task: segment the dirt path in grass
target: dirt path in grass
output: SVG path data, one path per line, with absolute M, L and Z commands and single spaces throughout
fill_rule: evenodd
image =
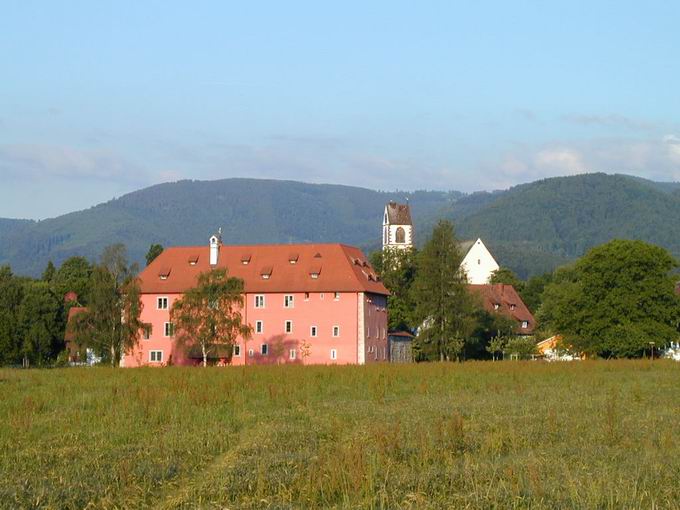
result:
M 188 474 L 172 484 L 172 487 L 165 487 L 166 490 L 171 489 L 163 499 L 150 507 L 156 510 L 166 510 L 180 508 L 190 508 L 210 506 L 211 502 L 199 499 L 205 494 L 209 496 L 215 492 L 206 490 L 214 480 L 221 478 L 224 473 L 234 468 L 243 458 L 243 454 L 256 447 L 261 439 L 261 434 L 268 435 L 269 428 L 259 425 L 258 434 L 252 434 L 250 427 L 243 426 L 236 442 L 232 448 L 217 457 L 202 469 Z

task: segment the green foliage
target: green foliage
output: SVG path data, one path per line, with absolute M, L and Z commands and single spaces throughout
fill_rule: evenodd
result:
M 512 270 L 506 267 L 501 267 L 492 273 L 489 283 L 494 284 L 503 284 L 512 285 L 518 293 L 523 290 L 524 282 L 522 282 Z
M 227 356 L 231 357 L 233 344 L 239 335 L 245 338 L 250 338 L 251 328 L 243 322 L 242 314 L 244 285 L 243 279 L 227 276 L 227 269 L 214 269 L 199 275 L 197 286 L 189 290 L 179 299 L 174 302 L 170 314 L 171 320 L 174 325 L 177 343 L 187 348 L 196 347 L 200 348 L 204 367 L 207 366 L 208 356 L 214 352 L 218 346 L 226 346 Z
M 20 280 L 15 277 L 8 266 L 2 266 L 0 269 L 0 364 L 5 365 L 19 363 L 21 358 L 20 329 L 18 314 L 23 297 L 24 290 Z
M 414 318 L 415 303 L 413 299 L 412 288 L 416 273 L 417 250 L 413 249 L 402 250 L 396 249 L 378 251 L 371 254 L 370 258 L 372 266 L 380 276 L 383 283 L 390 292 L 388 299 L 389 318 L 388 329 L 392 331 L 411 331 L 419 325 Z
M 121 370 L 76 368 L 32 371 L 0 370 L 0 506 L 7 509 L 42 508 L 70 508 L 391 509 L 562 509 L 675 508 L 679 500 L 680 444 L 677 440 L 680 363 L 638 360 L 546 364 L 538 362 L 343 366 L 278 366 L 193 369 L 183 368 Z
M 477 304 L 474 314 L 475 326 L 472 334 L 466 343 L 465 350 L 465 357 L 468 359 L 486 359 L 490 353 L 492 355 L 492 359 L 496 359 L 496 351 L 490 350 L 494 341 L 499 339 L 504 343 L 508 338 L 514 334 L 517 324 L 514 320 L 500 313 L 491 313 L 482 308 L 481 304 Z
M 56 357 L 57 353 L 63 349 L 63 330 L 62 302 L 54 295 L 47 282 L 39 281 L 25 283 L 23 295 L 17 314 L 19 336 L 22 340 L 20 346 L 20 353 L 25 365 L 43 365 Z
M 463 349 L 465 340 L 469 335 L 473 327 L 472 312 L 474 308 L 472 299 L 468 292 L 465 274 L 460 268 L 463 257 L 454 233 L 453 224 L 442 219 L 433 230 L 432 235 L 419 254 L 417 262 L 418 269 L 413 286 L 413 298 L 416 304 L 416 317 L 421 326 L 417 341 L 423 348 L 431 347 L 439 360 L 458 358 Z
M 56 295 L 62 298 L 67 293 L 71 291 L 77 293 L 80 304 L 86 304 L 89 296 L 92 270 L 92 266 L 86 258 L 78 256 L 67 258 L 56 272 L 52 281 L 52 286 Z
M 162 245 L 158 244 L 151 244 L 147 253 L 145 257 L 147 267 L 154 260 L 162 253 L 164 249 Z
M 676 262 L 665 249 L 639 241 L 615 240 L 591 250 L 573 266 L 557 272 L 552 282 L 545 289 L 539 319 L 550 331 L 562 334 L 566 342 L 577 351 L 607 357 L 640 357 L 653 341 L 657 348 L 677 339 L 680 316 L 680 300 L 674 291 L 674 280 L 669 273 L 676 267 Z
M 508 339 L 503 348 L 506 355 L 511 359 L 528 360 L 538 353 L 535 340 L 530 337 L 519 337 L 515 336 Z
M 42 280 L 43 280 L 49 283 L 52 282 L 53 279 L 56 273 L 56 269 L 52 261 L 50 260 L 47 265 L 42 275 Z
M 139 281 L 134 275 L 136 267 L 128 265 L 124 246 L 119 244 L 106 247 L 101 258 L 101 264 L 94 267 L 89 282 L 89 299 L 87 310 L 75 316 L 69 326 L 73 334 L 75 343 L 86 348 L 90 348 L 113 366 L 117 366 L 123 353 L 134 347 L 139 340 L 140 332 L 146 325 L 141 322 L 140 317 L 142 308 Z

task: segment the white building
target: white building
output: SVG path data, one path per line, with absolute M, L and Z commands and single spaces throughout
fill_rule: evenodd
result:
M 383 226 L 383 250 L 392 248 L 401 249 L 408 249 L 413 247 L 414 243 L 414 236 L 413 225 L 411 217 L 410 208 L 409 204 L 398 204 L 391 200 L 385 207 Z
M 467 275 L 468 283 L 473 284 L 489 284 L 493 272 L 499 269 L 499 265 L 484 244 L 480 238 L 475 241 L 469 241 L 461 243 L 461 247 L 464 254 L 464 258 L 461 264 Z

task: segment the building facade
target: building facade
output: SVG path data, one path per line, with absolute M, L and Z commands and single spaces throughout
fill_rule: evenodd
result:
M 465 255 L 460 266 L 466 271 L 468 284 L 479 285 L 488 284 L 493 273 L 499 269 L 499 265 L 480 238 L 475 241 L 469 241 L 461 243 L 461 249 Z
M 129 367 L 147 365 L 196 365 L 202 358 L 195 348 L 177 345 L 170 314 L 173 304 L 187 290 L 196 285 L 198 275 L 213 268 L 227 268 L 228 275 L 243 279 L 245 291 L 242 313 L 244 322 L 253 327 L 250 339 L 238 338 L 230 353 L 219 347 L 211 353 L 211 363 L 236 365 L 293 363 L 300 364 L 362 364 L 388 360 L 387 321 L 387 291 L 361 251 L 357 248 L 338 244 L 224 246 L 218 236 L 212 236 L 207 246 L 167 248 L 140 274 L 143 310 L 140 319 L 152 327 L 143 332 L 137 346 L 123 357 L 121 365 Z

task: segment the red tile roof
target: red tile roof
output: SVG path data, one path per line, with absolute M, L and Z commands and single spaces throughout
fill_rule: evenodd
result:
M 296 245 L 251 245 L 245 246 L 221 245 L 217 267 L 227 269 L 229 275 L 244 279 L 245 292 L 367 292 L 385 295 L 389 293 L 368 262 L 364 254 L 358 248 L 340 244 L 300 244 Z M 182 293 L 195 285 L 199 274 L 211 269 L 209 262 L 209 245 L 203 246 L 177 247 L 166 248 L 140 275 L 142 293 Z M 197 255 L 198 259 L 194 266 L 188 262 Z M 291 253 L 297 256 L 296 263 L 291 264 Z M 162 280 L 160 274 L 168 274 Z
M 526 321 L 529 323 L 527 328 L 518 328 L 518 333 L 532 333 L 536 326 L 536 320 L 526 306 L 512 285 L 504 284 L 471 284 L 467 286 L 473 293 L 481 297 L 484 308 L 490 312 L 499 312 L 514 319 L 519 323 Z

